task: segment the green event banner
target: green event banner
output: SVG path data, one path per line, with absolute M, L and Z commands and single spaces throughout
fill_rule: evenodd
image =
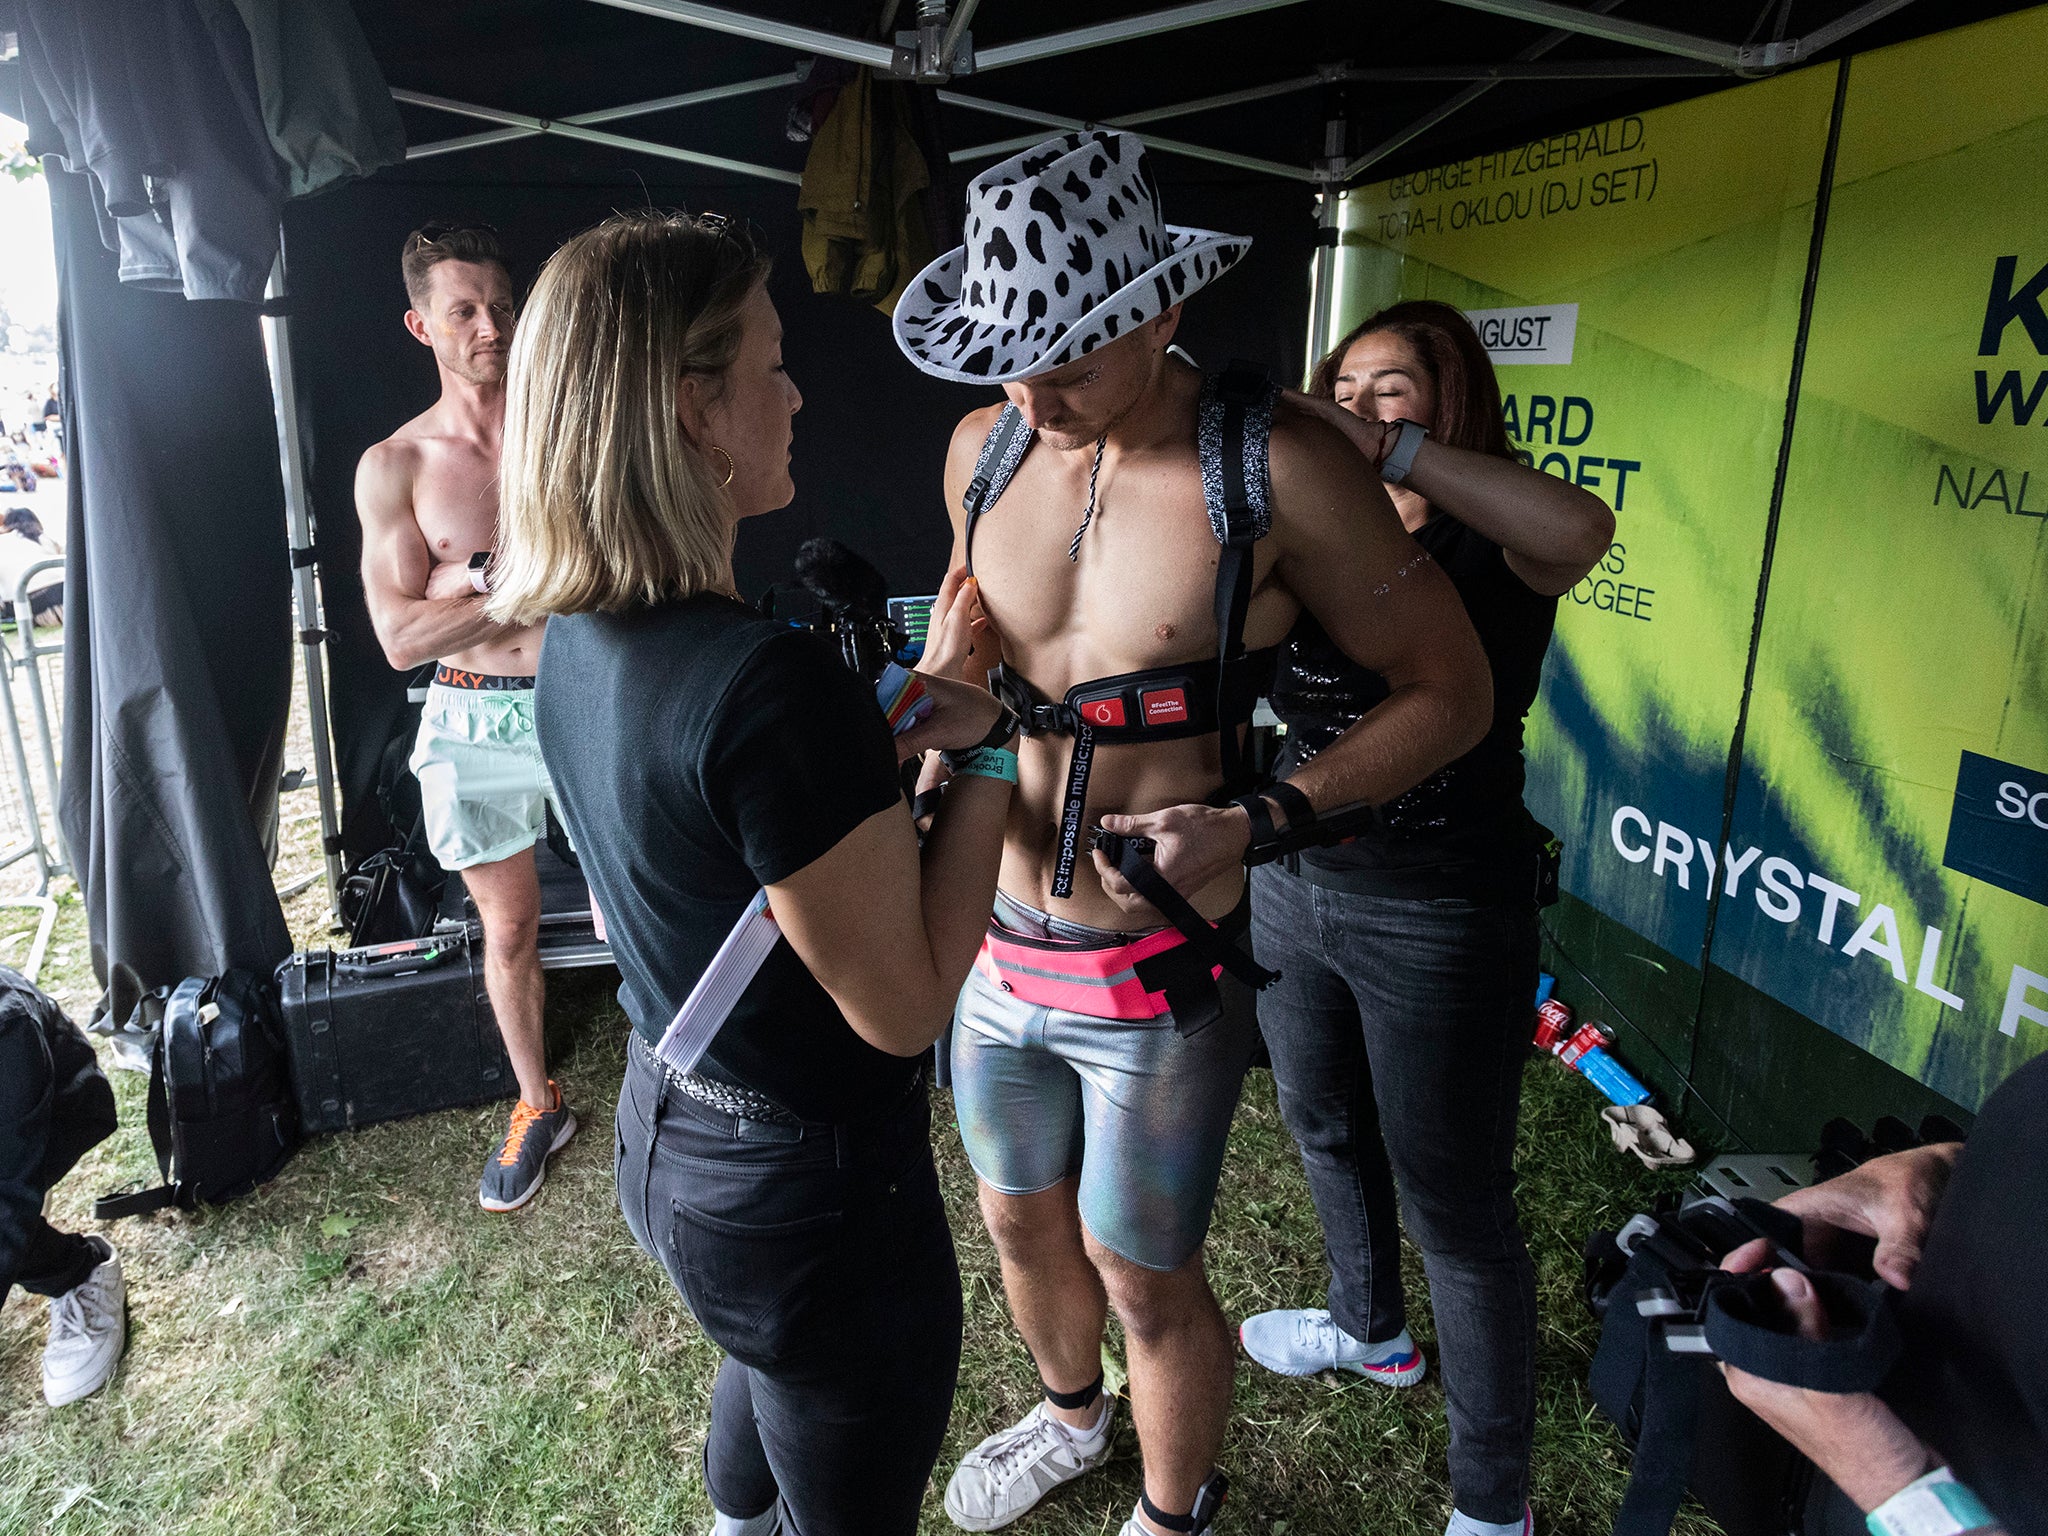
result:
M 1605 560 L 1559 603 L 1557 630 L 1529 730 L 1529 806 L 1565 843 L 1565 888 L 1666 951 L 1697 962 L 1706 932 L 1698 891 L 1644 878 L 1614 853 L 1608 825 L 1619 806 L 1660 806 L 1662 819 L 1714 836 L 1722 818 L 1729 743 L 1738 718 L 1833 90 L 1831 73 L 1808 71 L 1354 191 L 1344 203 L 1338 305 L 1344 328 L 1396 298 L 1440 298 L 1474 315 L 1497 363 L 1510 437 L 1532 464 L 1591 488 L 1616 510 L 1616 539 Z
M 2048 7 L 1851 59 L 1828 210 L 1712 960 L 1971 1109 L 2020 1063 L 2048 1046 L 2048 203 Z
M 1354 190 L 1343 204 L 1331 342 L 1372 310 L 1401 298 L 1441 298 L 1472 315 L 1499 369 L 1510 436 L 1531 464 L 1594 489 L 1617 511 L 1614 548 L 1566 598 L 1529 733 L 1529 805 L 1566 843 L 1566 889 L 1687 966 L 1716 964 L 1971 1108 L 2018 1060 L 2048 1045 L 2048 906 L 2048 679 L 2043 679 L 2048 421 L 2048 208 L 2038 195 L 2048 138 L 2048 10 L 2038 10 Z M 1773 518 L 1822 175 L 1844 66 L 1847 82 L 1787 477 Z M 1733 806 L 1730 751 L 1744 722 Z M 1670 1040 L 1692 1022 L 1647 1020 Z

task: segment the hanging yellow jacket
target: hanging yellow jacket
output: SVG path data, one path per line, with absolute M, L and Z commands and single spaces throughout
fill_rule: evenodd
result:
M 908 283 L 934 256 L 922 208 L 922 195 L 929 184 L 929 170 L 904 120 L 894 86 L 876 84 L 865 67 L 840 92 L 830 115 L 814 132 L 799 194 L 803 255 L 815 292 L 847 294 L 889 312 Z

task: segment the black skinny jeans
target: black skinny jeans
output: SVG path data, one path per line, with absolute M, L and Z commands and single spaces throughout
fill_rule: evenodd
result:
M 1451 1438 L 1449 1461 L 1456 1508 L 1477 1520 L 1504 1524 L 1522 1518 L 1534 1424 L 1535 1277 L 1515 1211 L 1513 1157 L 1523 1064 L 1528 1055 L 1537 962 L 1536 912 L 1530 899 L 1492 904 L 1373 897 L 1340 892 L 1268 865 L 1254 872 L 1253 943 L 1259 962 L 1282 972 L 1282 981 L 1259 995 L 1259 1020 L 1275 1072 L 1281 1115 L 1298 1143 L 1323 1232 L 1331 1273 L 1328 1306 L 1337 1324 L 1360 1341 L 1385 1341 L 1405 1327 L 1395 1194 L 1428 1276 Z
M 922 1088 L 872 1122 L 857 1126 L 767 1124 L 720 1113 L 676 1091 L 636 1046 L 630 1053 L 617 1113 L 616 1170 L 622 1211 L 637 1243 L 663 1265 L 705 1333 L 727 1353 L 715 1384 L 704 1462 L 707 1490 L 717 1510 L 748 1519 L 781 1500 L 783 1528 L 797 1536 L 905 1536 L 912 1532 L 950 1413 L 962 1336 L 961 1284 L 929 1143 L 929 1109 Z
M 41 1215 L 44 1196 L 88 1150 L 113 1132 L 116 1124 L 114 1099 L 88 1041 L 53 1002 L 11 971 L 0 970 L 0 1305 L 15 1284 L 37 1295 L 58 1296 L 82 1283 L 101 1260 L 99 1250 L 87 1238 L 53 1228 Z

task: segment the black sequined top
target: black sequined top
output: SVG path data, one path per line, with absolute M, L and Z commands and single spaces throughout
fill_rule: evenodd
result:
M 1495 716 L 1487 736 L 1474 749 L 1383 807 L 1384 827 L 1339 847 L 1302 855 L 1300 873 L 1321 884 L 1376 895 L 1492 900 L 1534 889 L 1535 825 L 1524 808 L 1523 722 L 1538 689 L 1555 616 L 1557 599 L 1534 593 L 1508 568 L 1498 544 L 1440 512 L 1414 534 L 1459 592 L 1492 666 Z M 1281 777 L 1308 761 L 1390 692 L 1383 678 L 1346 658 L 1314 619 L 1304 614 L 1284 644 L 1270 702 L 1289 730 Z

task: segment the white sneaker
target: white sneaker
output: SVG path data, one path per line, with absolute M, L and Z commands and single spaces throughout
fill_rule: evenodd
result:
M 714 1509 L 714 1521 L 710 1536 L 776 1536 L 781 1529 L 779 1516 L 780 1506 L 779 1501 L 757 1516 L 745 1519 L 729 1515 Z
M 1093 1433 L 1084 1436 L 1055 1420 L 1042 1400 L 1019 1423 L 984 1440 L 963 1457 L 947 1486 L 945 1510 L 954 1524 L 966 1530 L 986 1531 L 1005 1526 L 1031 1509 L 1047 1492 L 1101 1465 L 1110 1454 L 1112 1419 L 1111 1399 L 1104 1395 L 1102 1420 Z
M 1249 1318 L 1240 1326 L 1240 1339 L 1248 1355 L 1268 1369 L 1286 1376 L 1308 1376 L 1327 1369 L 1345 1369 L 1390 1386 L 1405 1387 L 1418 1383 L 1426 1372 L 1426 1361 L 1405 1329 L 1393 1339 L 1372 1345 L 1361 1342 L 1336 1325 L 1327 1309 L 1273 1310 Z
M 118 1255 L 104 1239 L 93 1238 L 108 1254 L 84 1282 L 49 1302 L 50 1328 L 42 1365 L 43 1392 L 47 1402 L 54 1407 L 77 1401 L 100 1389 L 113 1376 L 126 1343 L 125 1284 Z
M 1524 1514 L 1520 1521 L 1501 1524 L 1478 1521 L 1454 1509 L 1444 1536 L 1534 1536 L 1535 1529 L 1532 1510 L 1525 1504 Z

